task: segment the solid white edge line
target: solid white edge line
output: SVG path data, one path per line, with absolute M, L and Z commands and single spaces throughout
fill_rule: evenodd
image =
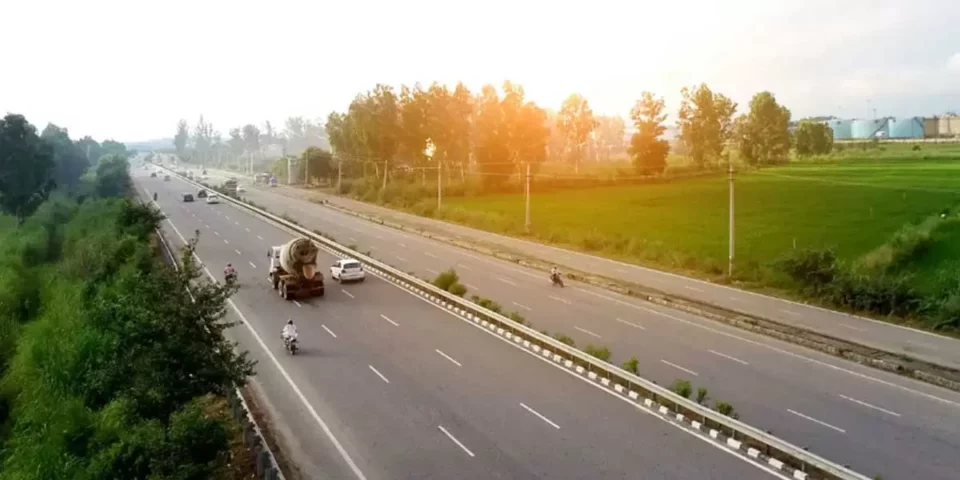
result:
M 497 280 L 512 286 L 517 286 L 517 284 L 511 281 L 498 276 L 494 276 Z
M 536 416 L 545 422 L 557 429 L 560 429 L 560 426 L 541 414 L 530 407 L 521 402 L 520 401 L 520 406 L 532 414 Z
M 666 360 L 662 359 L 660 361 L 665 364 L 695 376 L 699 376 L 699 374 L 691 370 L 670 362 Z
M 399 324 L 391 319 L 385 315 L 381 314 L 381 318 L 382 318 L 395 326 L 399 327 Z
M 462 364 L 445 353 L 438 349 L 435 349 L 436 353 L 440 354 L 442 356 L 459 367 L 462 367 Z
M 366 480 L 365 476 L 352 458 L 311 404 L 289 374 L 283 367 L 256 330 L 252 326 L 245 316 L 231 299 L 227 299 L 227 303 L 238 316 L 258 343 L 277 369 L 320 427 L 357 478 L 361 480 Z M 186 245 L 186 240 L 169 218 L 165 219 Z M 204 269 L 212 281 L 216 282 L 216 278 L 204 266 Z
M 878 411 L 897 417 L 901 417 L 902 415 L 898 413 L 879 407 L 870 404 L 847 396 L 840 393 L 840 397 L 847 400 Z
M 452 441 L 471 457 L 475 457 L 474 453 L 472 452 L 441 425 L 438 425 L 438 427 L 442 433 L 443 433 Z
M 369 369 L 372 371 L 384 381 L 384 382 L 389 384 L 390 382 L 386 377 L 375 368 L 371 365 L 368 365 Z
M 817 419 L 798 412 L 791 409 L 787 409 L 788 412 L 797 416 L 826 427 L 845 434 L 846 432 L 845 430 L 830 424 Z

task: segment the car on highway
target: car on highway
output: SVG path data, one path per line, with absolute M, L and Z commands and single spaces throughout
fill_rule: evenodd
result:
M 183 202 L 187 203 L 195 201 L 194 200 L 194 198 L 192 194 L 188 193 L 184 193 L 182 196 Z
M 331 277 L 338 282 L 342 282 L 357 281 L 362 282 L 366 276 L 361 263 L 357 260 L 348 258 L 339 260 L 331 266 Z
M 206 203 L 209 204 L 218 204 L 220 201 L 219 195 L 215 194 L 208 194 L 206 198 Z
M 246 191 L 244 187 L 238 185 L 236 190 L 238 194 Z
M 164 181 L 170 181 L 170 177 L 169 175 L 165 175 L 164 177 Z
M 199 189 L 197 194 L 197 198 L 207 198 L 208 195 L 206 189 Z
M 150 176 L 151 178 L 155 178 L 157 177 L 157 173 L 155 172 L 151 172 Z

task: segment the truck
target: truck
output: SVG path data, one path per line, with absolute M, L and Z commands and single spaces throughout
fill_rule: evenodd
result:
M 226 194 L 234 197 L 238 197 L 238 189 L 237 191 L 238 185 L 236 179 L 231 178 L 224 182 L 223 187 Z
M 270 283 L 282 298 L 289 300 L 300 298 L 322 297 L 324 293 L 323 275 L 317 271 L 317 258 L 319 249 L 310 239 L 303 237 L 293 239 L 282 245 L 271 247 L 267 253 L 270 260 L 270 266 L 268 276 Z

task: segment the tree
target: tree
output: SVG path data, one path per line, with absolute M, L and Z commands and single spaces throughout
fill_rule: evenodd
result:
M 583 156 L 583 151 L 592 133 L 598 124 L 586 99 L 580 95 L 575 93 L 565 99 L 561 107 L 558 118 L 558 127 L 566 139 L 575 167 L 575 172 L 579 173 L 579 166 Z
M 250 160 L 249 164 L 252 168 L 252 161 L 254 154 L 260 152 L 261 142 L 260 130 L 255 126 L 251 124 L 247 124 L 242 129 L 242 135 L 245 151 L 248 153 Z
M 477 100 L 477 111 L 475 125 L 476 134 L 475 157 L 483 185 L 488 187 L 500 185 L 505 181 L 506 177 L 513 169 L 511 162 L 507 133 L 504 124 L 504 114 L 497 90 L 491 85 L 484 85 Z
M 595 135 L 598 152 L 603 160 L 609 160 L 612 155 L 619 154 L 624 151 L 625 123 L 623 118 L 619 116 L 599 116 L 597 119 L 598 124 L 595 130 Z
M 77 146 L 84 154 L 89 165 L 95 164 L 103 154 L 103 150 L 100 144 L 91 137 L 90 136 L 86 136 L 76 142 Z
M 665 140 L 660 138 L 667 128 L 662 124 L 666 119 L 664 98 L 655 98 L 651 92 L 643 92 L 640 99 L 631 110 L 631 118 L 637 131 L 632 136 L 629 150 L 636 170 L 642 175 L 657 175 L 662 174 L 666 166 L 666 159 L 669 152 L 669 143 Z
M 209 158 L 213 143 L 213 135 L 214 129 L 211 123 L 205 121 L 203 116 L 201 115 L 194 129 L 193 142 L 195 154 L 195 162 L 203 166 L 208 158 Z
M 79 183 L 81 177 L 89 166 L 85 151 L 81 150 L 78 144 L 73 142 L 70 138 L 67 129 L 59 127 L 51 123 L 43 131 L 40 136 L 42 140 L 52 147 L 54 156 L 54 169 L 53 178 L 56 185 L 63 188 L 71 188 Z
M 51 177 L 54 167 L 54 150 L 36 134 L 36 128 L 27 121 L 24 116 L 16 114 L 7 114 L 0 122 L 0 211 L 15 216 L 19 226 L 32 213 L 47 196 L 49 191 L 55 186 Z
M 229 150 L 234 157 L 239 158 L 243 153 L 245 149 L 245 142 L 241 128 L 232 128 L 229 132 L 229 138 L 227 141 L 227 146 Z
M 317 147 L 309 147 L 301 154 L 300 163 L 304 164 L 306 170 L 311 178 L 321 178 L 329 180 L 335 171 L 332 154 L 328 151 Z M 309 178 L 305 178 L 304 182 L 309 184 Z
M 177 125 L 177 131 L 173 141 L 177 154 L 182 159 L 184 159 L 186 155 L 186 151 L 190 136 L 189 127 L 185 119 L 181 119 Z
M 692 89 L 684 87 L 681 92 L 683 98 L 678 116 L 679 137 L 682 144 L 689 150 L 694 161 L 699 167 L 703 168 L 710 164 L 717 164 L 722 157 L 723 150 L 726 142 L 731 136 L 733 114 L 736 110 L 736 104 L 727 97 L 721 94 L 712 92 L 706 84 L 702 84 Z
M 426 159 L 424 152 L 428 137 L 437 145 L 438 152 L 435 156 L 438 160 L 443 144 L 442 117 L 438 118 L 439 109 L 443 108 L 442 104 L 445 93 L 441 87 L 431 86 L 430 91 L 426 92 L 417 84 L 412 89 L 402 85 L 399 98 L 400 124 L 398 152 L 400 159 L 414 167 L 419 168 L 423 177 L 425 177 Z
M 795 134 L 797 155 L 801 157 L 805 157 L 813 155 L 824 155 L 830 153 L 832 150 L 834 140 L 832 127 L 824 123 L 807 120 L 802 120 L 797 127 Z
M 115 197 L 119 198 L 123 197 L 129 193 L 132 187 L 129 174 L 129 165 L 125 158 L 115 155 L 107 155 L 102 157 L 97 166 L 95 185 L 96 194 L 102 197 Z
M 748 163 L 752 165 L 764 165 L 785 163 L 788 159 L 790 144 L 789 124 L 790 120 L 790 111 L 785 107 L 778 104 L 773 94 L 765 91 L 755 94 L 751 100 L 749 113 L 738 118 L 734 129 L 741 157 Z

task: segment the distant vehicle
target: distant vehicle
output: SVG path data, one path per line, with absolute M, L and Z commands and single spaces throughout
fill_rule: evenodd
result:
M 204 189 L 200 189 L 197 194 L 197 198 L 207 198 L 208 195 L 206 190 Z
M 164 181 L 170 181 L 170 177 L 169 175 L 165 175 L 164 177 Z
M 365 276 L 365 273 L 360 262 L 354 259 L 343 259 L 339 260 L 331 266 L 331 278 L 339 282 L 357 281 L 362 282 Z
M 186 202 L 184 203 L 194 202 L 194 198 L 192 194 L 188 193 L 182 194 L 183 202 Z
M 244 187 L 238 185 L 236 189 L 237 193 L 241 193 L 246 191 Z
M 274 176 L 270 178 L 269 183 L 270 187 L 276 187 L 277 185 L 277 178 Z
M 322 273 L 316 272 L 318 247 L 308 238 L 300 237 L 279 246 L 273 246 L 267 253 L 270 260 L 268 279 L 275 290 L 277 290 L 282 298 L 289 300 L 324 295 L 324 285 Z
M 231 196 L 236 196 L 238 192 L 238 185 L 236 179 L 231 179 L 224 182 L 223 187 L 227 194 Z
M 218 204 L 220 201 L 219 195 L 215 194 L 208 194 L 206 198 L 206 203 L 209 204 Z
M 151 178 L 155 178 L 157 177 L 157 173 L 155 172 L 151 172 L 150 175 Z
M 192 180 L 194 177 L 192 172 L 188 172 L 187 174 L 187 178 Z

